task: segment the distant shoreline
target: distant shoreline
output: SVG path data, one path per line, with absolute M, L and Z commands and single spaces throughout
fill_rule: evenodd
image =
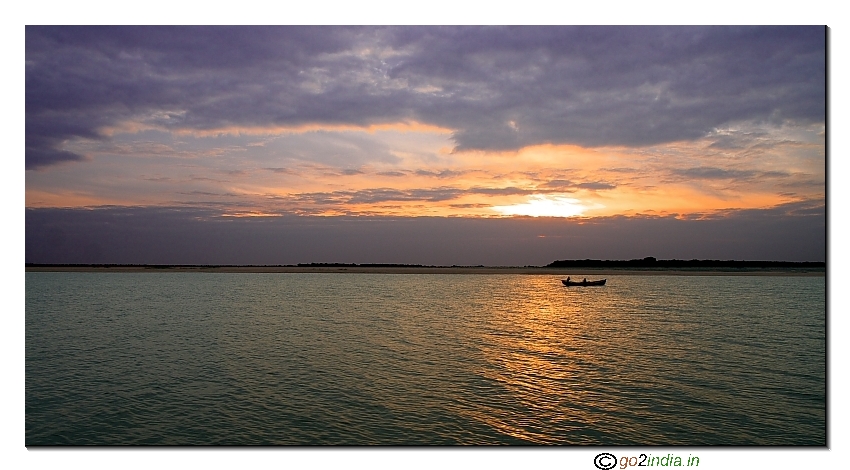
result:
M 139 273 L 143 272 L 156 273 L 172 272 L 179 273 L 358 273 L 385 274 L 509 274 L 577 276 L 636 275 L 719 276 L 825 276 L 825 268 L 652 268 L 640 269 L 630 268 L 548 267 L 497 267 L 475 266 L 286 266 L 213 266 L 191 265 L 26 265 L 26 272 L 50 272 Z

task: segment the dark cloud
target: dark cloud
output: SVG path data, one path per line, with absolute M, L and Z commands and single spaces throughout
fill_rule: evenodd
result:
M 759 172 L 750 170 L 743 170 L 725 169 L 710 167 L 695 167 L 684 169 L 675 169 L 671 171 L 672 174 L 678 176 L 693 180 L 743 180 L 755 178 L 786 178 L 792 175 L 786 172 L 774 171 Z M 815 184 L 822 186 L 823 182 L 819 181 Z
M 616 185 L 600 182 L 588 182 L 586 183 L 581 183 L 577 185 L 578 188 L 594 190 L 608 190 L 615 189 Z
M 756 152 L 762 152 L 771 150 L 785 146 L 797 146 L 801 144 L 792 140 L 772 138 L 767 132 L 742 132 L 738 131 L 732 132 L 726 131 L 726 133 L 708 136 L 708 140 L 712 142 L 707 148 L 723 150 L 747 150 L 744 154 Z
M 346 190 L 327 192 L 301 193 L 290 197 L 289 202 L 303 204 L 323 204 L 336 205 L 359 204 L 373 204 L 385 202 L 402 201 L 440 202 L 459 198 L 466 195 L 506 196 L 513 195 L 526 195 L 538 193 L 541 191 L 512 187 L 496 188 L 476 187 L 465 189 L 450 187 L 439 187 L 437 188 L 421 188 L 405 190 L 386 188 L 374 188 L 358 190 Z
M 535 190 L 517 188 L 515 187 L 493 188 L 479 187 L 475 187 L 467 190 L 468 193 L 492 196 L 522 195 L 534 194 L 540 192 Z
M 31 170 L 66 162 L 83 161 L 88 160 L 85 156 L 68 151 L 56 149 L 60 144 L 58 140 L 49 138 L 45 138 L 34 145 L 27 145 L 26 150 L 26 170 Z M 40 140 L 38 139 L 30 139 L 28 135 L 28 140 Z
M 540 186 L 542 187 L 558 189 L 571 189 L 575 187 L 575 183 L 569 180 L 557 179 L 546 182 Z
M 625 144 L 640 145 L 700 137 L 724 123 L 737 120 L 778 121 L 785 119 L 822 122 L 824 118 L 825 32 L 823 27 L 801 28 L 666 27 L 604 28 L 592 27 L 500 28 L 425 30 L 418 41 L 419 51 L 393 69 L 394 76 L 403 76 L 416 83 L 444 86 L 457 101 L 455 107 L 435 102 L 430 116 L 449 115 L 459 130 L 456 136 L 460 148 L 509 148 L 536 142 L 573 142 L 585 145 Z M 480 119 L 474 122 L 466 118 L 473 108 Z
M 299 174 L 295 171 L 291 169 L 283 167 L 269 167 L 267 168 L 262 168 L 265 170 L 270 171 L 275 173 L 293 175 Z
M 398 190 L 394 189 L 371 189 L 352 192 L 347 202 L 356 204 L 361 203 L 378 203 L 387 201 L 419 201 L 436 202 L 449 200 L 457 198 L 461 191 L 453 188 L 435 188 L 431 189 Z
M 177 192 L 176 194 L 195 196 L 206 196 L 227 197 L 240 197 L 240 195 L 231 193 L 221 193 L 202 191 L 189 191 L 187 192 Z
M 822 200 L 803 200 L 784 204 L 768 209 L 725 210 L 715 213 L 711 216 L 718 218 L 725 218 L 742 215 L 751 218 L 793 217 L 811 217 L 820 218 L 825 217 L 825 207 Z M 802 220 L 812 220 L 810 219 L 799 219 Z
M 436 171 L 437 170 L 430 170 L 420 169 L 413 172 L 417 175 L 422 176 L 435 177 L 441 179 L 449 178 L 453 178 L 464 175 L 467 171 L 462 171 L 448 170 L 448 169 Z
M 439 202 L 454 199 L 464 194 L 464 190 L 448 187 L 438 188 L 403 190 L 384 188 L 367 189 L 354 191 L 344 191 L 304 193 L 293 196 L 291 200 L 299 203 L 336 205 L 359 204 L 371 204 L 394 201 L 410 201 Z
M 721 135 L 711 136 L 712 143 L 709 146 L 709 148 L 715 148 L 725 150 L 743 149 L 752 146 L 754 143 L 754 139 L 766 137 L 765 133 L 752 134 L 754 133 L 730 133 Z
M 701 179 L 705 180 L 726 179 L 732 179 L 751 178 L 757 173 L 753 171 L 731 170 L 727 170 L 718 168 L 706 167 L 696 167 L 694 168 L 672 170 L 671 173 L 675 175 L 685 177 L 689 179 Z
M 603 182 L 591 182 L 577 183 L 567 180 L 559 179 L 555 179 L 542 184 L 541 187 L 564 191 L 573 191 L 576 189 L 603 190 L 608 190 L 615 189 L 616 185 Z
M 492 188 L 484 187 L 461 188 L 447 187 L 403 189 L 387 188 L 369 188 L 365 189 L 299 193 L 286 196 L 267 194 L 263 198 L 280 202 L 281 214 L 290 213 L 322 212 L 321 206 L 338 210 L 344 206 L 355 204 L 379 204 L 389 202 L 444 202 L 470 195 L 499 196 L 524 196 L 543 193 L 562 192 L 572 188 L 582 188 L 594 190 L 603 190 L 612 189 L 616 186 L 605 183 L 590 183 L 572 184 L 568 187 L 554 186 L 546 190 L 511 187 Z M 225 196 L 238 197 L 232 193 L 218 193 L 202 191 L 179 192 L 183 195 Z M 491 204 L 451 204 L 452 207 L 466 208 L 479 207 L 491 207 Z M 357 213 L 363 213 L 362 209 Z
M 545 265 L 557 259 L 631 259 L 654 256 L 660 259 L 721 259 L 815 261 L 825 261 L 825 210 L 822 201 L 790 204 L 771 209 L 732 211 L 711 218 L 685 220 L 673 217 L 623 216 L 588 219 L 536 218 L 506 218 L 484 219 L 426 217 L 406 218 L 378 217 L 303 217 L 295 216 L 238 218 L 224 217 L 216 209 L 109 207 L 89 209 L 26 209 L 25 262 L 46 263 L 229 264 L 290 264 L 306 262 L 394 263 L 484 265 Z
M 760 176 L 766 178 L 786 178 L 790 176 L 791 176 L 791 174 L 787 172 L 779 171 L 767 171 L 763 172 L 760 172 Z
M 208 130 L 233 126 L 274 126 L 310 123 L 367 125 L 413 119 L 456 130 L 453 136 L 458 149 L 512 149 L 539 143 L 572 143 L 587 146 L 612 145 L 644 145 L 699 138 L 728 123 L 742 121 L 768 123 L 825 121 L 825 29 L 821 27 L 326 27 L 26 27 L 26 168 L 33 169 L 61 162 L 82 160 L 86 157 L 63 149 L 64 143 L 76 138 L 104 138 L 103 129 L 128 120 L 170 129 Z

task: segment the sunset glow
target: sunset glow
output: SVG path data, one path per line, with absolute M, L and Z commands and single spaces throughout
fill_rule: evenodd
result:
M 505 215 L 517 215 L 539 217 L 570 217 L 580 215 L 588 208 L 582 205 L 578 199 L 556 196 L 547 196 L 537 195 L 529 197 L 528 202 L 518 204 L 503 206 L 494 206 L 492 209 Z
M 87 207 L 93 205 L 149 205 L 190 204 L 220 205 L 223 215 L 248 211 L 273 214 L 293 213 L 319 215 L 358 214 L 404 216 L 428 215 L 477 217 L 508 216 L 604 216 L 653 212 L 657 214 L 703 213 L 731 209 L 764 208 L 795 201 L 822 198 L 824 173 L 817 153 L 822 151 L 823 139 L 816 128 L 797 136 L 797 141 L 789 142 L 784 133 L 723 152 L 711 149 L 716 140 L 710 138 L 637 149 L 606 147 L 591 149 L 567 145 L 528 146 L 511 152 L 451 151 L 449 134 L 431 129 L 375 129 L 367 130 L 307 130 L 255 135 L 250 132 L 191 137 L 162 131 L 113 134 L 108 141 L 78 140 L 66 144 L 63 149 L 84 155 L 100 169 L 93 173 L 87 165 L 66 165 L 27 174 L 27 207 Z M 328 149 L 321 159 L 294 148 L 317 146 Z M 789 159 L 790 170 L 776 170 L 776 160 Z M 369 148 L 381 148 L 382 154 L 371 153 Z

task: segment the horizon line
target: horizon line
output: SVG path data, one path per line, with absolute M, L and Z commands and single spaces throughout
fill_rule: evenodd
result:
M 24 267 L 104 267 L 187 268 L 323 268 L 346 267 L 369 268 L 583 268 L 601 267 L 610 268 L 666 268 L 670 267 L 677 268 L 782 268 L 795 267 L 826 268 L 826 261 L 791 261 L 692 259 L 688 260 L 676 259 L 665 259 L 659 260 L 651 257 L 641 259 L 617 260 L 583 259 L 557 260 L 547 265 L 435 265 L 412 263 L 353 263 L 319 262 L 288 264 L 220 264 L 214 263 L 202 264 L 138 263 L 36 263 L 26 262 Z

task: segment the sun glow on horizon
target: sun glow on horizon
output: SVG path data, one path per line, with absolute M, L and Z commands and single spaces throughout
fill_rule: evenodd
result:
M 557 217 L 571 217 L 580 216 L 590 208 L 582 204 L 578 199 L 560 196 L 534 195 L 528 198 L 528 202 L 517 204 L 501 206 L 493 206 L 492 209 L 507 216 Z

